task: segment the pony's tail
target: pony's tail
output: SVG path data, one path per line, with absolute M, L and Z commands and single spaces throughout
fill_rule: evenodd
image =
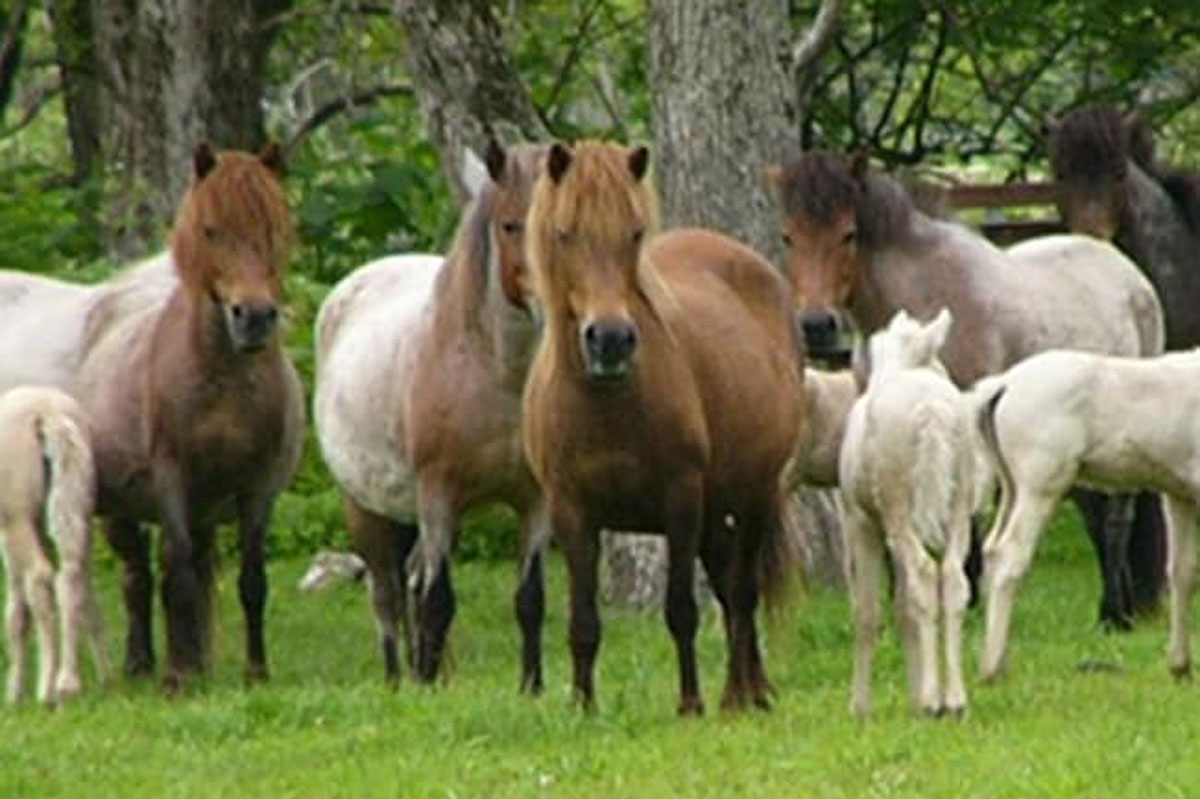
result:
M 946 528 L 951 523 L 950 514 L 955 491 L 974 490 L 972 486 L 957 485 L 959 471 L 956 467 L 958 456 L 949 437 L 955 428 L 951 421 L 953 409 L 926 403 L 916 408 L 917 438 L 912 461 L 921 465 L 924 478 L 916 480 L 912 486 L 912 521 L 922 545 L 930 552 L 943 552 L 946 546 Z M 936 475 L 936 479 L 928 479 L 928 475 Z
M 1012 474 L 1000 448 L 996 427 L 995 416 L 997 408 L 1006 391 L 1007 387 L 1001 375 L 980 381 L 972 390 L 970 394 L 973 403 L 977 428 L 989 464 L 999 480 L 1002 497 L 1012 497 L 1014 485 Z
M 48 414 L 38 419 L 37 432 L 46 472 L 46 491 L 45 508 L 48 532 L 59 551 L 77 551 L 81 544 L 87 544 L 95 494 L 95 468 L 88 436 L 75 420 L 62 414 Z
M 758 550 L 757 577 L 761 598 L 769 613 L 779 612 L 791 594 L 800 573 L 802 530 L 801 515 L 796 507 L 797 500 L 793 493 L 785 493 L 781 487 L 775 513 L 769 519 Z

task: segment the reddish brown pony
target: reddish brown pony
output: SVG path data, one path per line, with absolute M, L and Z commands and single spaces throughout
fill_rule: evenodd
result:
M 642 180 L 647 170 L 647 150 L 584 142 L 572 148 L 555 144 L 535 189 L 528 218 L 528 265 L 547 324 L 527 382 L 524 400 L 524 441 L 530 464 L 544 490 L 552 525 L 566 558 L 570 579 L 570 635 L 576 696 L 585 707 L 593 705 L 593 669 L 601 635 L 596 605 L 597 555 L 600 529 L 661 531 L 667 538 L 669 558 L 666 618 L 678 651 L 681 714 L 703 712 L 694 652 L 697 610 L 692 590 L 695 557 L 699 554 L 725 612 L 730 657 L 723 706 L 768 705 L 770 690 L 758 646 L 754 614 L 760 591 L 774 589 L 787 568 L 779 553 L 780 476 L 796 442 L 802 407 L 801 367 L 787 286 L 761 257 L 730 239 L 703 230 L 676 231 L 646 243 L 653 221 L 652 193 Z
M 278 177 L 280 156 L 274 146 L 258 156 L 231 151 L 217 155 L 203 144 L 194 153 L 194 180 L 177 214 L 169 254 L 116 281 L 92 287 L 42 283 L 6 308 L 11 314 L 55 313 L 62 323 L 39 352 L 26 352 L 19 364 L 9 352 L 0 363 L 0 385 L 15 373 L 32 382 L 64 382 L 94 418 L 99 512 L 106 520 L 106 534 L 123 561 L 125 601 L 129 619 L 126 671 L 136 675 L 152 671 L 150 543 L 142 522 L 162 523 L 162 597 L 166 614 L 169 687 L 206 665 L 216 524 L 235 515 L 241 530 L 240 598 L 245 616 L 248 679 L 268 676 L 262 625 L 265 600 L 264 540 L 274 499 L 290 479 L 300 454 L 303 413 L 301 385 L 277 333 L 284 274 L 294 238 L 290 214 Z

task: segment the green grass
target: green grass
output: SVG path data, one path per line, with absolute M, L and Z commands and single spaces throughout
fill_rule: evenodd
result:
M 52 712 L 29 706 L 0 713 L 0 797 L 390 797 L 617 796 L 862 797 L 1194 796 L 1200 788 L 1200 687 L 1172 682 L 1164 663 L 1165 620 L 1151 618 L 1130 635 L 1105 635 L 1095 627 L 1097 584 L 1093 559 L 1071 516 L 1063 514 L 1047 536 L 1017 604 L 1008 678 L 996 687 L 971 687 L 970 715 L 961 722 L 917 719 L 907 709 L 895 630 L 884 632 L 875 678 L 876 714 L 860 724 L 847 711 L 851 643 L 848 604 L 841 594 L 815 591 L 766 627 L 768 667 L 780 695 L 774 712 L 727 715 L 715 710 L 723 678 L 723 646 L 717 622 L 707 610 L 699 642 L 702 680 L 710 711 L 702 720 L 679 720 L 674 714 L 676 683 L 673 649 L 660 615 L 607 609 L 598 672 L 598 712 L 585 716 L 571 707 L 563 611 L 566 584 L 559 559 L 550 562 L 546 695 L 534 700 L 518 695 L 516 629 L 511 617 L 512 565 L 469 562 L 458 568 L 459 614 L 453 633 L 453 668 L 448 684 L 429 689 L 405 681 L 398 693 L 385 691 L 369 613 L 360 587 L 347 585 L 316 595 L 301 594 L 293 587 L 305 564 L 300 558 L 272 562 L 268 628 L 273 680 L 249 691 L 241 688 L 241 630 L 232 563 L 222 572 L 217 653 L 208 684 L 182 699 L 165 700 L 152 685 L 119 685 Z M 117 573 L 106 567 L 98 575 L 115 649 L 123 619 L 117 604 Z M 967 672 L 973 677 L 982 619 L 975 613 L 968 620 Z M 1080 672 L 1083 661 L 1109 662 L 1116 671 Z

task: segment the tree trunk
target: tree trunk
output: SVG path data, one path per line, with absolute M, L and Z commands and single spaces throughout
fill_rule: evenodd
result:
M 260 23 L 290 5 L 290 0 L 94 0 L 93 19 L 97 62 L 102 68 L 105 161 L 117 165 L 116 186 L 108 205 L 115 210 L 115 249 L 124 256 L 143 251 L 160 237 L 190 179 L 191 153 L 198 142 L 206 139 L 219 148 L 258 149 L 264 142 L 262 102 L 265 60 L 276 28 Z
M 10 8 L 0 8 L 0 122 L 3 121 L 5 111 L 11 99 L 16 74 L 20 65 L 26 28 L 28 19 L 28 0 L 18 0 Z
M 787 0 L 765 0 L 750 5 L 739 0 L 651 0 L 650 73 L 653 95 L 655 142 L 654 164 L 666 227 L 696 225 L 725 232 L 749 244 L 776 263 L 782 263 L 783 250 L 779 242 L 777 209 L 763 178 L 764 167 L 799 152 L 799 137 L 790 120 L 792 96 L 785 59 L 791 42 Z
M 409 69 L 431 140 L 441 154 L 444 173 L 458 199 L 463 202 L 468 194 L 460 175 L 461 156 L 464 146 L 482 154 L 490 134 L 504 144 L 545 140 L 549 135 L 522 82 L 513 70 L 503 44 L 500 27 L 488 0 L 397 0 L 396 16 L 407 35 Z
M 76 186 L 91 178 L 97 169 L 101 151 L 101 132 L 103 125 L 100 97 L 101 85 L 98 79 L 99 67 L 97 63 L 91 0 L 51 0 L 47 7 L 53 25 L 57 61 L 62 84 L 72 158 L 72 181 Z

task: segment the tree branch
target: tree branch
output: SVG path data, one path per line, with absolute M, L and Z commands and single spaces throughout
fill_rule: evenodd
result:
M 808 72 L 823 55 L 829 46 L 840 22 L 846 4 L 845 0 L 822 0 L 813 24 L 795 45 L 792 51 L 792 70 L 798 76 L 804 72 Z
M 412 96 L 413 88 L 411 84 L 404 82 L 379 86 L 357 91 L 334 99 L 319 107 L 299 125 L 289 138 L 283 148 L 285 159 L 289 157 L 297 146 L 310 134 L 336 116 L 357 107 L 371 105 L 383 98 L 403 95 Z
M 0 130 L 0 138 L 6 138 L 20 131 L 30 125 L 37 117 L 44 107 L 52 101 L 62 90 L 61 80 L 55 79 L 38 88 L 25 106 L 22 116 L 12 125 Z

